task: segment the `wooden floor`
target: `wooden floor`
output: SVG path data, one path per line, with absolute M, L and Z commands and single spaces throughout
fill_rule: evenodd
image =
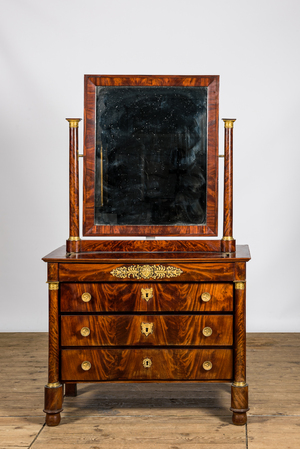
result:
M 47 333 L 1 333 L 0 338 L 0 371 L 1 375 L 0 408 L 0 449 L 28 448 L 39 449 L 120 449 L 125 448 L 138 449 L 192 449 L 196 448 L 225 449 L 300 449 L 300 334 L 248 334 L 247 347 L 248 380 L 250 395 L 250 409 L 247 426 L 239 427 L 231 425 L 230 400 L 230 384 L 224 384 L 109 384 L 105 385 L 81 384 L 77 398 L 66 398 L 60 426 L 52 428 L 44 426 L 43 401 L 43 388 L 47 378 Z

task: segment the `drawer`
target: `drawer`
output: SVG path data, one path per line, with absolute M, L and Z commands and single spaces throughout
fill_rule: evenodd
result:
M 165 346 L 172 345 L 183 345 L 188 346 L 201 345 L 212 345 L 229 346 L 233 344 L 233 317 L 230 315 L 198 316 L 200 315 L 134 315 L 108 315 L 104 316 L 98 315 L 94 316 L 84 315 L 66 315 L 61 317 L 61 346 L 114 346 L 161 345 Z
M 147 380 L 232 380 L 233 374 L 233 355 L 231 349 L 157 349 L 151 348 L 149 349 L 62 349 L 61 354 L 61 381 L 84 381 Z
M 60 283 L 60 308 L 61 312 L 81 312 L 85 313 L 98 312 L 129 312 L 134 311 L 139 312 L 187 312 L 191 311 L 198 312 L 229 312 L 233 310 L 233 283 L 190 283 L 186 284 L 176 283 L 143 283 L 137 284 L 131 283 Z M 82 298 L 83 293 L 89 293 Z
M 175 279 L 180 282 L 212 282 L 217 281 L 226 282 L 233 281 L 235 276 L 235 264 L 228 259 L 222 262 L 206 263 L 152 263 L 142 263 L 129 264 L 125 263 L 119 264 L 91 263 L 59 263 L 59 282 L 142 282 L 154 280 L 158 282 L 162 280 L 171 280 Z

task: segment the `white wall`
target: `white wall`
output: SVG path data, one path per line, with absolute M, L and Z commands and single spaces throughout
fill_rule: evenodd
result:
M 127 0 L 122 1 L 94 0 L 77 1 L 1 0 L 0 76 L 1 126 L 1 209 L 1 298 L 0 331 L 47 331 L 47 303 L 46 266 L 40 258 L 65 242 L 68 235 L 68 125 L 64 117 L 83 117 L 83 74 L 217 74 L 221 76 L 220 117 L 237 117 L 234 133 L 234 180 L 235 184 L 234 235 L 238 243 L 249 243 L 253 259 L 248 265 L 248 331 L 300 331 L 299 254 L 299 194 L 300 190 L 299 105 L 300 101 L 299 58 L 300 29 L 299 25 L 300 3 L 296 0 L 232 0 L 222 1 L 184 0 Z M 220 150 L 223 151 L 223 128 L 220 124 Z

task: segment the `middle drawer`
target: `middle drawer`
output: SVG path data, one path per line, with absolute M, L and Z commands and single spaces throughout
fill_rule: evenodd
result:
M 61 317 L 61 346 L 137 346 L 158 345 L 156 346 L 169 345 L 184 345 L 188 346 L 199 345 L 213 345 L 228 346 L 233 344 L 233 315 L 227 315 L 112 315 L 114 316 L 106 315 L 65 315 Z

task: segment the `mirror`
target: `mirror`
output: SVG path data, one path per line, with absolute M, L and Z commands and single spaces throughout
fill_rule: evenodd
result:
M 208 87 L 164 86 L 97 86 L 95 93 L 95 207 L 95 225 L 160 225 L 165 226 L 206 225 L 207 219 L 207 153 Z

